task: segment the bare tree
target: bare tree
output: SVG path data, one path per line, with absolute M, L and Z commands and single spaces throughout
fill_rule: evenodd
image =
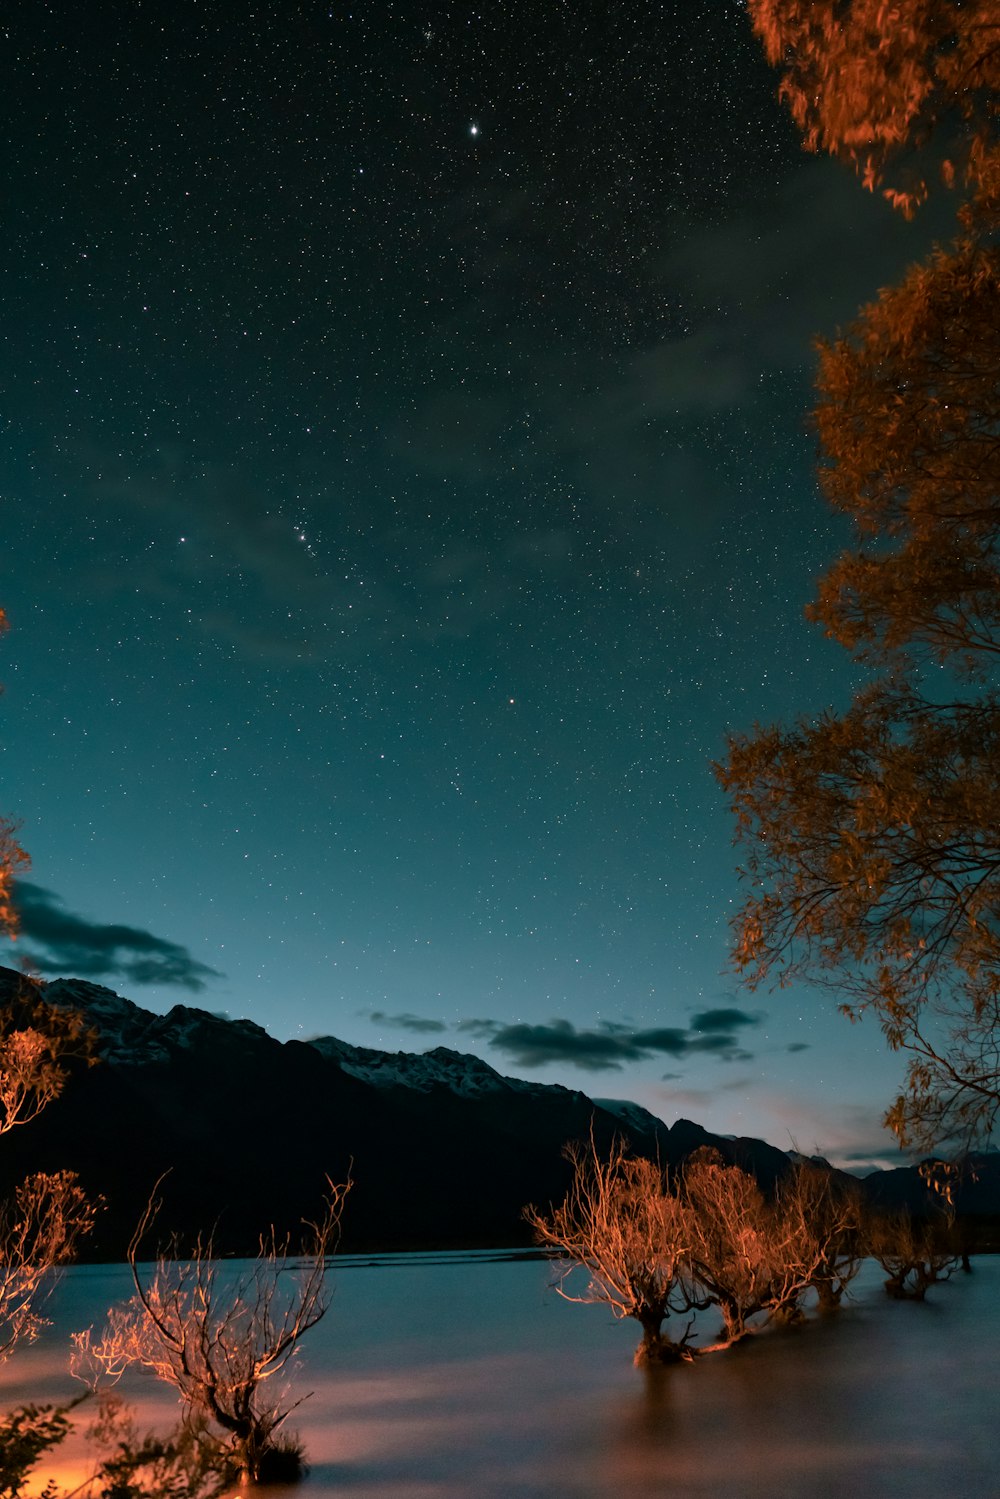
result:
M 302 1337 L 323 1318 L 330 1302 L 325 1279 L 328 1258 L 336 1246 L 343 1207 L 351 1182 L 335 1186 L 330 1180 L 322 1217 L 308 1224 L 301 1256 L 293 1259 L 289 1240 L 261 1239 L 259 1256 L 243 1272 L 216 1261 L 212 1238 L 199 1238 L 190 1259 L 179 1259 L 176 1242 L 158 1258 L 152 1277 L 144 1279 L 139 1267 L 139 1250 L 162 1205 L 154 1190 L 128 1249 L 135 1294 L 126 1305 L 111 1309 L 104 1332 L 96 1342 L 89 1331 L 76 1335 L 75 1372 L 84 1377 L 102 1372 L 116 1379 L 129 1366 L 142 1367 L 176 1389 L 190 1418 L 208 1420 L 221 1434 L 221 1445 L 243 1481 L 251 1485 L 300 1476 L 302 1465 L 301 1449 L 279 1430 L 295 1406 L 280 1378 Z
M 0 1205 L 0 1363 L 6 1359 L 18 1343 L 33 1340 L 45 1322 L 39 1310 L 53 1285 L 53 1269 L 70 1258 L 80 1237 L 91 1230 L 96 1212 L 95 1204 L 87 1199 L 74 1172 L 66 1171 L 55 1173 L 37 1173 L 23 1180 L 12 1197 Z
M 693 1229 L 691 1268 L 697 1283 L 723 1315 L 725 1343 L 732 1343 L 746 1335 L 750 1318 L 779 1304 L 788 1309 L 792 1301 L 793 1283 L 786 1272 L 792 1268 L 791 1235 L 772 1205 L 766 1201 L 755 1179 L 737 1166 L 726 1166 L 717 1152 L 703 1147 L 690 1157 L 683 1174 L 682 1191 Z
M 836 1179 L 828 1169 L 800 1160 L 777 1188 L 776 1207 L 783 1230 L 785 1268 L 781 1276 L 786 1292 L 784 1302 L 779 1291 L 774 1311 L 779 1314 L 790 1304 L 797 1307 L 804 1292 L 809 1287 L 816 1293 L 821 1310 L 832 1310 L 838 1306 L 850 1281 L 857 1275 L 867 1251 L 862 1226 L 862 1209 L 859 1191 L 850 1183 Z
M 30 1122 L 62 1092 L 68 1077 L 67 1062 L 74 1057 L 90 1063 L 94 1060 L 95 1035 L 78 1013 L 48 1004 L 39 996 L 36 985 L 25 978 L 22 989 L 0 1008 L 0 1136 Z
M 19 1342 L 33 1340 L 44 1323 L 40 1308 L 53 1286 L 55 1268 L 70 1258 L 79 1239 L 91 1230 L 99 1203 L 89 1203 L 74 1172 L 62 1171 L 29 1175 L 7 1200 L 0 1202 L 0 1363 L 7 1358 Z M 68 1076 L 66 1062 L 72 1056 L 92 1061 L 93 1037 L 78 1014 L 47 1005 L 28 979 L 0 1010 L 0 1137 L 36 1118 L 62 1091 Z M 3 893 L 0 888 L 0 925 L 4 924 Z
M 685 1205 L 667 1189 L 661 1167 L 647 1159 L 629 1157 L 621 1141 L 616 1141 L 607 1160 L 601 1159 L 592 1136 L 588 1145 L 571 1144 L 565 1152 L 574 1169 L 566 1200 L 546 1213 L 531 1205 L 524 1212 L 538 1243 L 559 1252 L 557 1291 L 567 1300 L 608 1305 L 616 1318 L 634 1318 L 642 1327 L 642 1338 L 634 1356 L 637 1366 L 668 1363 L 694 1356 L 688 1344 L 691 1323 L 679 1339 L 669 1338 L 662 1329 L 667 1318 L 690 1311 L 695 1306 L 689 1272 L 692 1231 Z M 583 1290 L 570 1289 L 569 1278 L 578 1268 L 588 1276 Z
M 44 1322 L 39 1309 L 53 1283 L 53 1268 L 69 1258 L 78 1239 L 92 1228 L 97 1205 L 88 1202 L 73 1172 L 30 1175 L 0 1207 L 0 1362 L 4 1361 L 19 1342 L 33 1340 Z M 0 1008 L 0 1136 L 31 1121 L 62 1092 L 67 1078 L 66 1061 L 71 1055 L 93 1060 L 94 1037 L 78 1014 L 45 1004 L 34 983 L 25 978 Z M 17 824 L 0 816 L 0 936 L 16 939 L 19 920 L 13 898 L 14 880 L 31 862 L 16 838 Z M 0 636 L 9 628 L 5 612 L 0 608 Z
M 938 1214 L 917 1220 L 909 1210 L 872 1215 L 867 1226 L 867 1250 L 887 1273 L 885 1289 L 890 1298 L 923 1301 L 930 1286 L 949 1277 L 962 1261 L 954 1231 L 954 1212 L 949 1206 Z

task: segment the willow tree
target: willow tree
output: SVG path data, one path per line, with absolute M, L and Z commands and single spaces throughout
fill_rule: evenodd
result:
M 323 1318 L 331 1301 L 326 1269 L 339 1239 L 341 1214 L 352 1183 L 335 1184 L 329 1180 L 322 1212 L 315 1222 L 305 1223 L 302 1245 L 294 1252 L 290 1241 L 263 1236 L 257 1257 L 237 1270 L 219 1259 L 211 1237 L 199 1237 L 190 1256 L 182 1253 L 175 1240 L 160 1253 L 151 1272 L 140 1264 L 140 1249 L 159 1212 L 160 1202 L 154 1190 L 127 1251 L 135 1294 L 125 1305 L 111 1308 L 104 1330 L 96 1340 L 89 1331 L 75 1335 L 74 1372 L 95 1386 L 102 1375 L 117 1379 L 129 1366 L 143 1370 L 177 1390 L 187 1421 L 206 1424 L 218 1445 L 222 1464 L 248 1486 L 296 1481 L 304 1471 L 302 1448 L 286 1431 L 285 1422 L 300 1401 L 290 1399 L 283 1379 L 303 1337 Z
M 564 1202 L 545 1211 L 531 1205 L 524 1211 L 538 1244 L 557 1252 L 557 1291 L 567 1300 L 608 1306 L 616 1318 L 637 1320 L 643 1333 L 635 1355 L 637 1367 L 673 1363 L 693 1357 L 689 1342 L 692 1322 L 678 1338 L 663 1328 L 672 1316 L 691 1311 L 695 1304 L 689 1267 L 694 1229 L 687 1207 L 667 1186 L 664 1170 L 654 1161 L 630 1156 L 618 1140 L 606 1159 L 601 1156 L 592 1137 L 588 1145 L 573 1143 L 565 1151 L 574 1171 Z
M 821 444 L 820 482 L 826 498 L 852 525 L 853 543 L 822 578 L 808 616 L 874 671 L 847 709 L 734 736 L 719 775 L 735 813 L 747 891 L 736 925 L 735 959 L 751 983 L 800 979 L 833 985 L 852 1019 L 872 1011 L 891 1045 L 910 1054 L 903 1089 L 885 1118 L 903 1145 L 964 1147 L 990 1135 L 1000 1104 L 1000 602 L 1000 256 L 995 244 L 997 85 L 1000 80 L 1000 22 L 994 5 L 844 4 L 753 0 L 752 17 L 785 73 L 782 87 L 809 145 L 853 157 L 872 184 L 898 154 L 936 129 L 965 133 L 966 172 L 973 191 L 960 236 L 881 294 L 839 339 L 820 345 L 816 421 Z

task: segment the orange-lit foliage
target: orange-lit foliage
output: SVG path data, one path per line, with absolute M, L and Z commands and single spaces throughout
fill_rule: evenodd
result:
M 39 1173 L 24 1180 L 9 1200 L 0 1203 L 0 1362 L 7 1357 L 19 1341 L 31 1341 L 45 1322 L 39 1310 L 52 1287 L 52 1269 L 70 1256 L 79 1238 L 90 1231 L 97 1206 L 87 1201 L 73 1172 Z M 31 1121 L 62 1092 L 67 1078 L 66 1060 L 74 1056 L 91 1061 L 93 1037 L 85 1028 L 80 1016 L 45 1004 L 26 980 L 23 991 L 0 1010 L 0 1136 Z
M 859 1185 L 811 1162 L 801 1160 L 777 1187 L 777 1208 L 783 1227 L 784 1263 L 775 1288 L 775 1308 L 778 1313 L 796 1312 L 806 1287 L 816 1292 L 820 1308 L 829 1312 L 840 1304 L 847 1287 L 859 1270 L 867 1251 L 862 1230 L 862 1209 Z
M 6 1359 L 18 1343 L 32 1341 L 45 1323 L 39 1310 L 52 1286 L 52 1269 L 70 1258 L 80 1237 L 92 1229 L 96 1208 L 85 1196 L 74 1172 L 64 1171 L 55 1173 L 37 1173 L 20 1184 L 12 1199 L 0 1206 L 0 1361 Z
M 783 983 L 798 976 L 833 985 L 852 1017 L 869 1008 L 877 1015 L 891 1047 L 911 1050 L 906 1087 L 886 1120 L 904 1143 L 964 1142 L 988 1134 L 1000 1102 L 1000 705 L 994 699 L 935 707 L 902 688 L 876 687 L 859 695 L 847 713 L 731 739 L 728 763 L 718 772 L 736 811 L 738 832 L 748 849 L 743 875 L 751 888 L 737 921 L 736 961 L 755 985 L 777 970 Z
M 0 935 L 16 939 L 18 928 L 17 912 L 13 903 L 13 884 L 18 874 L 26 870 L 30 862 L 26 853 L 16 841 L 16 824 L 8 819 L 0 817 Z
M 762 39 L 769 60 L 783 70 L 780 90 L 810 150 L 825 151 L 850 161 L 873 190 L 909 148 L 922 146 L 933 132 L 947 133 L 946 150 L 956 146 L 981 211 L 993 213 L 1000 198 L 1000 171 L 996 140 L 998 88 L 1000 84 L 1000 17 L 995 0 L 747 0 L 752 24 Z M 919 172 L 882 190 L 908 216 L 927 195 L 928 183 Z M 945 181 L 953 180 L 956 166 L 949 159 L 944 166 Z
M 0 1009 L 0 1135 L 31 1121 L 62 1092 L 68 1076 L 66 1063 L 73 1057 L 92 1063 L 95 1036 L 77 1013 L 49 1005 L 39 998 L 30 983 L 25 980 L 22 994 Z
M 856 545 L 820 580 L 818 601 L 807 613 L 845 646 L 879 662 L 898 665 L 900 651 L 983 672 L 1000 649 L 1000 249 L 969 239 L 911 269 L 899 286 L 885 290 L 842 340 L 821 347 L 816 418 L 824 453 L 820 476 L 827 500 L 852 520 Z
M 53 1285 L 52 1269 L 69 1258 L 79 1238 L 91 1230 L 97 1206 L 87 1201 L 74 1172 L 65 1171 L 29 1176 L 0 1207 L 0 1361 L 6 1359 L 18 1343 L 32 1340 L 44 1324 L 40 1308 Z M 79 1015 L 44 1004 L 33 985 L 26 980 L 0 1011 L 0 1136 L 34 1119 L 63 1089 L 67 1078 L 66 1061 L 71 1055 L 92 1060 L 94 1038 Z M 15 824 L 0 817 L 0 936 L 16 937 L 17 917 L 12 901 L 13 880 L 28 865 L 28 857 L 15 840 Z M 6 615 L 0 608 L 0 635 L 9 627 Z
M 844 337 L 820 347 L 818 426 L 822 447 L 820 478 L 827 499 L 853 523 L 853 544 L 822 579 L 808 616 L 859 658 L 888 672 L 885 679 L 859 691 L 847 711 L 734 736 L 719 775 L 735 813 L 748 893 L 736 923 L 735 959 L 753 985 L 772 975 L 830 983 L 852 1017 L 871 1009 L 892 1046 L 911 1052 L 905 1086 L 886 1118 L 902 1144 L 965 1146 L 990 1133 L 1000 1105 L 1000 700 L 995 688 L 1000 639 L 1000 257 L 990 230 L 1000 201 L 1000 158 L 993 143 L 1000 78 L 1000 11 L 983 3 L 888 4 L 751 0 L 755 24 L 786 73 L 783 87 L 809 143 L 861 161 L 874 181 L 891 155 L 953 113 L 967 124 L 975 198 L 962 238 L 913 269 L 863 311 Z
M 683 1192 L 693 1230 L 692 1269 L 697 1282 L 722 1312 L 726 1342 L 733 1342 L 746 1335 L 748 1319 L 771 1305 L 773 1284 L 780 1255 L 780 1227 L 772 1207 L 766 1202 L 755 1179 L 735 1166 L 726 1166 L 713 1150 L 703 1149 L 694 1153 L 683 1174 Z

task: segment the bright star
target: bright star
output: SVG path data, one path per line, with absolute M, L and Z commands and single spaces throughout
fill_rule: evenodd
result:
M 474 137 L 479 134 L 479 125 L 474 123 L 470 125 L 469 131 L 470 135 Z

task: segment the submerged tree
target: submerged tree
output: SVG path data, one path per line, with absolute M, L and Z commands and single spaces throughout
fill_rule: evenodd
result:
M 692 1346 L 693 1316 L 678 1339 L 663 1332 L 668 1318 L 718 1307 L 723 1317 L 723 1348 L 747 1336 L 754 1318 L 785 1320 L 799 1316 L 806 1291 L 815 1290 L 823 1307 L 835 1308 L 863 1258 L 857 1197 L 820 1168 L 804 1162 L 793 1169 L 771 1197 L 766 1197 L 754 1177 L 707 1148 L 696 1151 L 679 1171 L 673 1188 L 658 1163 L 628 1155 L 620 1140 L 603 1159 L 592 1140 L 566 1148 L 574 1172 L 564 1203 L 544 1213 L 532 1206 L 525 1211 L 538 1243 L 558 1252 L 557 1291 L 570 1301 L 608 1305 L 616 1317 L 636 1319 L 644 1331 L 634 1361 L 641 1366 L 689 1360 L 704 1349 Z M 586 1278 L 578 1290 L 571 1278 L 578 1270 Z
M 726 1165 L 716 1151 L 702 1147 L 686 1163 L 682 1177 L 682 1193 L 692 1227 L 691 1273 L 707 1301 L 718 1306 L 723 1318 L 725 1343 L 733 1343 L 744 1337 L 753 1316 L 780 1308 L 786 1316 L 797 1305 L 801 1276 L 791 1232 L 752 1176 L 735 1165 Z
M 850 1282 L 855 1278 L 867 1253 L 860 1191 L 857 1185 L 812 1162 L 800 1160 L 777 1186 L 776 1207 L 782 1230 L 784 1268 L 780 1273 L 774 1307 L 776 1313 L 797 1312 L 806 1289 L 814 1291 L 821 1309 L 828 1312 L 839 1306 Z
M 616 1141 L 607 1160 L 601 1158 L 592 1136 L 588 1145 L 572 1144 L 565 1150 L 574 1172 L 564 1203 L 545 1212 L 532 1205 L 524 1213 L 539 1244 L 557 1251 L 560 1261 L 557 1290 L 567 1300 L 608 1305 L 616 1318 L 637 1320 L 643 1333 L 634 1358 L 638 1366 L 668 1363 L 692 1357 L 689 1346 L 690 1324 L 680 1338 L 670 1337 L 663 1329 L 669 1317 L 689 1312 L 694 1305 L 690 1276 L 692 1229 L 684 1204 L 668 1190 L 661 1167 L 649 1160 L 628 1155 L 622 1141 Z M 581 1290 L 573 1289 L 570 1278 L 578 1269 L 583 1271 L 587 1281 Z
M 281 1378 L 302 1337 L 323 1318 L 328 1308 L 327 1260 L 336 1247 L 343 1207 L 351 1183 L 329 1186 L 322 1217 L 308 1225 L 300 1254 L 293 1257 L 289 1240 L 262 1239 L 259 1256 L 242 1272 L 216 1259 L 212 1238 L 199 1239 L 190 1258 L 182 1258 L 176 1242 L 159 1258 L 152 1276 L 145 1279 L 139 1265 L 139 1251 L 161 1206 L 154 1192 L 127 1251 L 135 1293 L 125 1306 L 112 1309 L 102 1336 L 96 1341 L 89 1332 L 76 1335 L 76 1373 L 119 1377 L 129 1365 L 145 1369 L 176 1389 L 190 1418 L 211 1423 L 238 1473 L 249 1484 L 286 1481 L 300 1476 L 303 1465 L 301 1448 L 281 1428 L 298 1401 L 289 1403 Z
M 955 1232 L 954 1215 L 946 1210 L 917 1219 L 907 1208 L 897 1212 L 872 1214 L 866 1226 L 866 1243 L 868 1251 L 886 1272 L 885 1291 L 890 1298 L 923 1301 L 931 1285 L 948 1277 L 960 1266 L 961 1256 Z

